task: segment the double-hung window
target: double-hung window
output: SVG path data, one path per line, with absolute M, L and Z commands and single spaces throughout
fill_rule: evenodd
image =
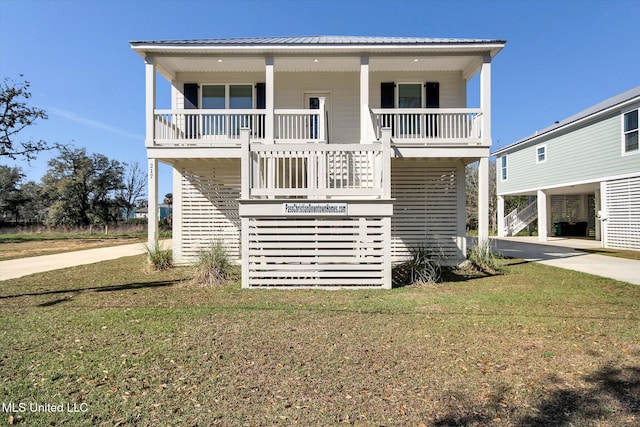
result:
M 500 174 L 502 182 L 507 180 L 507 157 L 508 156 L 504 155 L 500 158 Z
M 546 161 L 546 145 L 544 145 L 536 147 L 536 163 L 542 163 Z
M 629 154 L 639 152 L 639 130 L 638 109 L 628 112 L 623 115 L 623 154 Z
M 249 84 L 212 84 L 212 85 L 202 85 L 202 102 L 201 104 L 203 109 L 223 110 L 238 109 L 253 109 L 253 85 Z M 208 114 L 203 117 L 203 134 L 214 137 L 228 138 L 238 136 L 241 127 L 249 126 L 251 115 L 242 113 L 232 114 L 229 112 L 218 114 Z

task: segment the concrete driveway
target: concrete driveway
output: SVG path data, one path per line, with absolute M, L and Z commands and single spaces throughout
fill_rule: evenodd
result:
M 145 252 L 144 243 L 139 242 L 132 244 L 107 247 L 90 249 L 78 251 L 24 258 L 4 261 L 0 261 L 0 281 L 21 277 L 31 274 L 81 265 L 89 264 L 107 260 L 117 259 L 123 257 L 139 255 Z M 165 240 L 160 242 L 163 248 L 171 248 L 171 240 Z
M 591 240 L 553 238 L 546 242 L 539 242 L 536 237 L 510 237 L 508 238 L 493 238 L 498 250 L 505 256 L 522 259 L 547 265 L 583 272 L 630 283 L 640 285 L 640 261 L 601 255 L 591 254 L 576 249 L 597 249 L 601 247 L 599 242 Z

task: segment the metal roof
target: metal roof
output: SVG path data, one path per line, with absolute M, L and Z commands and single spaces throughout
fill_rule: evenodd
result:
M 506 44 L 504 40 L 477 39 L 463 38 L 437 38 L 403 37 L 354 36 L 293 36 L 289 37 L 263 37 L 241 38 L 226 38 L 183 40 L 130 41 L 131 45 L 180 46 L 207 46 L 211 47 L 232 46 L 288 46 L 313 45 L 324 46 L 347 45 L 447 45 L 474 44 Z
M 558 122 L 514 143 L 493 152 L 492 155 L 498 155 L 511 150 L 518 146 L 550 134 L 561 129 L 572 125 L 584 119 L 597 116 L 599 113 L 603 113 L 610 109 L 635 100 L 640 101 L 640 85 L 634 88 L 601 102 L 578 113 Z

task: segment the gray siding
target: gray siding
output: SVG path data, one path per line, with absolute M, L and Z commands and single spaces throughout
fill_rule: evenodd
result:
M 511 194 L 581 182 L 596 182 L 606 178 L 640 172 L 640 154 L 623 156 L 621 142 L 622 135 L 621 110 L 594 121 L 589 122 L 569 132 L 556 133 L 552 136 L 542 137 L 506 153 L 508 174 L 506 182 L 501 180 L 500 167 L 500 158 L 497 159 L 498 177 L 498 194 Z M 546 162 L 537 163 L 536 148 L 546 144 Z

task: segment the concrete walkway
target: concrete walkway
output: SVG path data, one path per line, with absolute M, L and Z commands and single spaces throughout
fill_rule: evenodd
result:
M 546 242 L 539 242 L 536 237 L 510 237 L 508 238 L 494 238 L 498 250 L 505 256 L 522 259 L 547 265 L 583 272 L 630 283 L 640 285 L 640 261 L 609 256 L 592 254 L 575 249 L 597 249 L 601 248 L 600 242 L 584 239 L 551 238 Z
M 21 277 L 31 274 L 70 267 L 88 264 L 125 257 L 139 255 L 145 252 L 144 243 L 139 242 L 132 244 L 98 248 L 78 251 L 32 257 L 4 261 L 0 261 L 0 281 Z M 163 248 L 171 248 L 171 240 L 165 240 L 160 242 Z

